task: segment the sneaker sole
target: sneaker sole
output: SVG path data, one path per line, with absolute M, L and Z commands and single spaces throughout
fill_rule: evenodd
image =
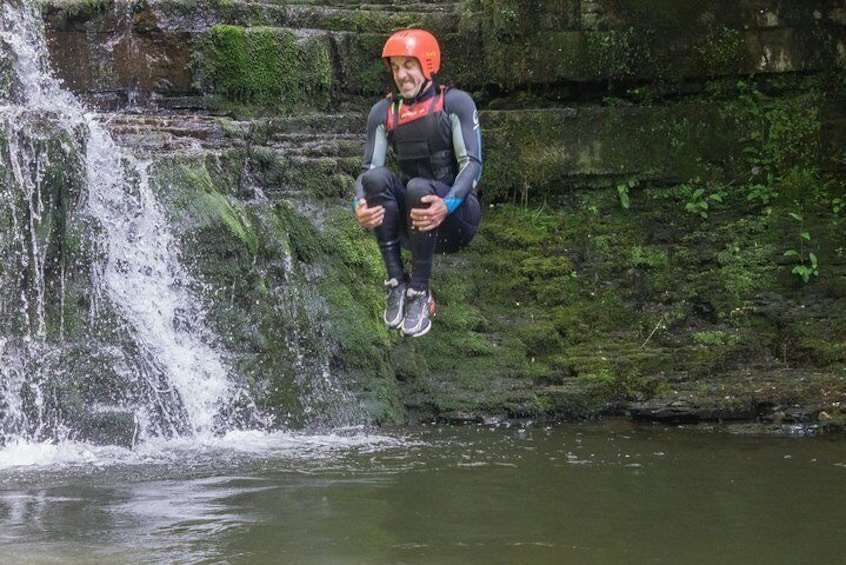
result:
M 419 337 L 424 335 L 429 332 L 433 325 L 431 319 L 427 319 L 427 325 L 419 331 L 415 332 L 407 332 L 400 328 L 400 330 L 403 336 L 410 337 Z M 429 312 L 430 318 L 435 316 L 436 310 L 436 304 L 433 298 L 429 306 Z
M 415 332 L 408 332 L 402 331 L 403 336 L 408 337 L 419 337 L 424 335 L 428 333 L 433 325 L 430 320 L 427 325 L 419 331 Z

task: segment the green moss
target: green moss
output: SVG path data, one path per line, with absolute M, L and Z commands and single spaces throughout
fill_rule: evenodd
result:
M 212 222 L 218 220 L 234 235 L 243 242 L 251 253 L 256 253 L 258 246 L 258 239 L 249 222 L 249 218 L 237 209 L 222 195 L 216 192 L 212 193 L 207 192 L 193 200 L 191 212 L 202 222 Z
M 281 222 L 286 226 L 286 236 L 290 242 L 293 254 L 298 260 L 304 263 L 317 263 L 326 252 L 323 239 L 315 225 L 295 212 L 289 201 L 284 201 L 275 206 Z
M 61 17 L 70 20 L 78 19 L 82 20 L 91 18 L 93 16 L 107 12 L 110 4 L 109 0 L 54 0 L 48 3 L 42 1 L 42 12 L 48 11 L 57 13 Z
M 720 25 L 711 28 L 705 36 L 693 45 L 693 49 L 703 73 L 709 76 L 719 76 L 725 74 L 733 74 L 739 72 L 746 67 L 747 59 L 747 46 L 742 31 L 725 25 Z
M 729 300 L 727 304 L 729 308 L 738 308 L 750 297 L 755 293 L 771 286 L 774 281 L 773 275 L 776 267 L 774 259 L 776 253 L 774 245 L 748 239 L 744 241 L 733 241 L 717 254 L 717 260 L 719 264 L 719 278 L 726 296 Z
M 730 172 L 733 162 L 703 159 L 703 155 L 737 155 L 738 147 L 735 126 L 727 117 L 719 115 L 719 104 L 699 101 L 686 101 L 681 103 L 608 109 L 592 106 L 580 107 L 577 113 L 559 109 L 512 112 L 489 111 L 481 115 L 486 156 L 482 185 L 486 198 L 495 202 L 539 203 L 568 194 L 575 188 L 615 186 L 633 180 L 630 193 L 654 180 L 663 184 L 672 179 L 701 177 L 707 179 Z
M 179 207 L 192 218 L 194 225 L 199 227 L 214 226 L 219 222 L 234 236 L 244 244 L 251 254 L 255 254 L 259 246 L 258 238 L 242 206 L 233 203 L 217 190 L 207 168 L 191 168 L 187 166 L 182 166 L 181 175 L 185 182 L 183 186 L 185 190 L 178 192 Z
M 534 247 L 549 241 L 553 230 L 558 222 L 557 215 L 542 207 L 526 207 L 511 205 L 502 205 L 491 209 L 486 213 L 483 227 L 485 235 L 493 241 L 498 241 L 504 246 L 510 248 L 523 249 L 527 247 Z
M 641 45 L 637 31 L 633 27 L 626 30 L 601 31 L 585 34 L 585 59 L 592 62 L 591 69 L 585 71 L 610 80 L 626 80 L 635 74 L 636 65 L 648 61 L 648 51 Z
M 391 14 L 374 10 L 359 10 L 351 13 L 331 14 L 323 23 L 326 29 L 341 31 L 350 31 L 358 33 L 377 33 L 387 35 L 399 29 L 419 27 L 428 28 L 427 22 L 423 21 L 418 14 L 406 13 Z
M 691 337 L 694 344 L 706 346 L 712 346 L 717 347 L 733 343 L 737 343 L 738 338 L 737 334 L 728 335 L 724 330 L 707 330 L 706 331 L 694 332 Z
M 327 251 L 334 268 L 318 281 L 320 291 L 330 305 L 333 326 L 338 333 L 338 338 L 345 355 L 345 362 L 352 368 L 372 368 L 380 366 L 386 356 L 390 338 L 382 322 L 383 294 L 381 283 L 384 277 L 381 257 L 372 235 L 362 230 L 352 218 L 348 209 L 338 209 L 330 212 L 321 235 L 322 245 Z
M 298 45 L 298 65 L 302 72 L 298 81 L 299 91 L 308 101 L 319 109 L 326 109 L 329 101 L 329 93 L 332 87 L 333 70 L 331 62 L 329 46 L 324 39 L 313 37 L 307 39 Z
M 527 325 L 518 329 L 517 335 L 526 346 L 527 354 L 533 356 L 540 356 L 559 353 L 562 348 L 562 341 L 558 332 L 553 324 L 547 321 L 543 321 Z
M 338 86 L 346 92 L 378 94 L 383 93 L 390 87 L 390 76 L 383 61 L 379 58 L 387 35 L 377 34 L 344 34 L 337 38 L 337 48 L 339 52 L 337 75 Z
M 252 105 L 284 113 L 292 113 L 303 108 L 322 109 L 327 108 L 332 81 L 332 72 L 327 43 L 313 37 L 300 43 L 292 32 L 273 28 L 248 28 L 227 25 L 212 27 L 197 56 L 197 82 L 203 92 L 219 96 L 228 104 Z
M 331 231 L 326 236 L 332 243 L 331 252 L 340 262 L 356 269 L 363 278 L 370 278 L 376 280 L 383 276 L 384 267 L 375 240 L 370 233 L 363 231 L 354 220 L 349 209 L 345 207 L 331 211 L 328 226 Z

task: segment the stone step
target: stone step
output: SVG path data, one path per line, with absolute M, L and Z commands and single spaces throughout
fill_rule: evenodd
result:
M 340 32 L 387 33 L 397 29 L 413 26 L 453 29 L 458 21 L 458 16 L 465 3 L 458 1 L 431 1 L 399 2 L 386 0 L 363 3 L 352 1 L 324 1 L 306 2 L 233 0 L 226 2 L 211 2 L 200 0 L 190 7 L 182 0 L 162 0 L 138 10 L 128 2 L 112 2 L 107 9 L 88 0 L 66 0 L 45 3 L 44 14 L 48 25 L 72 31 L 86 31 L 101 34 L 125 31 L 131 27 L 136 32 L 162 31 L 167 32 L 201 32 L 217 25 L 231 25 L 245 27 L 274 27 L 303 30 L 322 30 Z
M 199 151 L 222 148 L 231 146 L 232 141 L 220 126 L 219 121 L 212 117 L 200 115 L 179 115 L 165 116 L 146 114 L 109 113 L 99 115 L 98 119 L 108 130 L 119 145 L 130 149 L 137 154 L 179 151 Z
M 191 29 L 203 29 L 211 25 L 226 24 L 247 27 L 279 27 L 305 30 L 309 29 L 318 30 L 380 33 L 387 33 L 410 25 L 431 26 L 438 27 L 457 23 L 457 15 L 464 2 L 372 2 L 368 3 L 346 2 L 307 2 L 298 3 L 252 2 L 238 1 L 230 4 L 217 6 L 204 10 L 195 10 L 188 20 L 183 17 L 174 17 L 169 23 L 176 29 L 185 29 L 185 24 L 189 24 Z M 159 9 L 164 14 L 177 16 L 185 13 L 183 3 L 179 1 L 160 2 Z
M 263 121 L 248 122 L 197 114 L 164 114 L 109 113 L 99 115 L 99 119 L 107 128 L 118 144 L 142 155 L 166 152 L 223 150 L 251 145 L 265 146 L 280 156 L 315 159 L 360 157 L 363 153 L 366 115 L 360 114 L 321 114 L 274 118 Z

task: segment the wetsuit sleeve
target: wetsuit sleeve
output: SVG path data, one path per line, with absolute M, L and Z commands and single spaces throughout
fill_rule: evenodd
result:
M 467 195 L 475 189 L 481 177 L 482 167 L 482 152 L 481 133 L 477 108 L 469 94 L 461 90 L 449 89 L 446 94 L 445 103 L 452 131 L 452 139 L 455 156 L 458 164 L 459 170 L 451 189 L 444 199 L 450 213 L 457 209 Z
M 353 204 L 353 208 L 358 200 L 364 196 L 364 192 L 361 180 L 363 174 L 373 168 L 383 166 L 386 162 L 388 146 L 386 125 L 387 113 L 390 102 L 385 98 L 376 103 L 371 109 L 367 120 L 365 152 L 361 170 L 355 182 L 355 198 Z

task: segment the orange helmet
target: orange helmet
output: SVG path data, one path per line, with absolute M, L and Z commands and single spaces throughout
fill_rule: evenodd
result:
M 440 67 L 441 54 L 437 39 L 430 33 L 421 29 L 408 29 L 396 32 L 389 37 L 384 46 L 382 56 L 389 64 L 388 58 L 398 56 L 416 58 L 420 63 L 423 75 L 426 79 L 431 80 L 433 73 L 437 73 Z

